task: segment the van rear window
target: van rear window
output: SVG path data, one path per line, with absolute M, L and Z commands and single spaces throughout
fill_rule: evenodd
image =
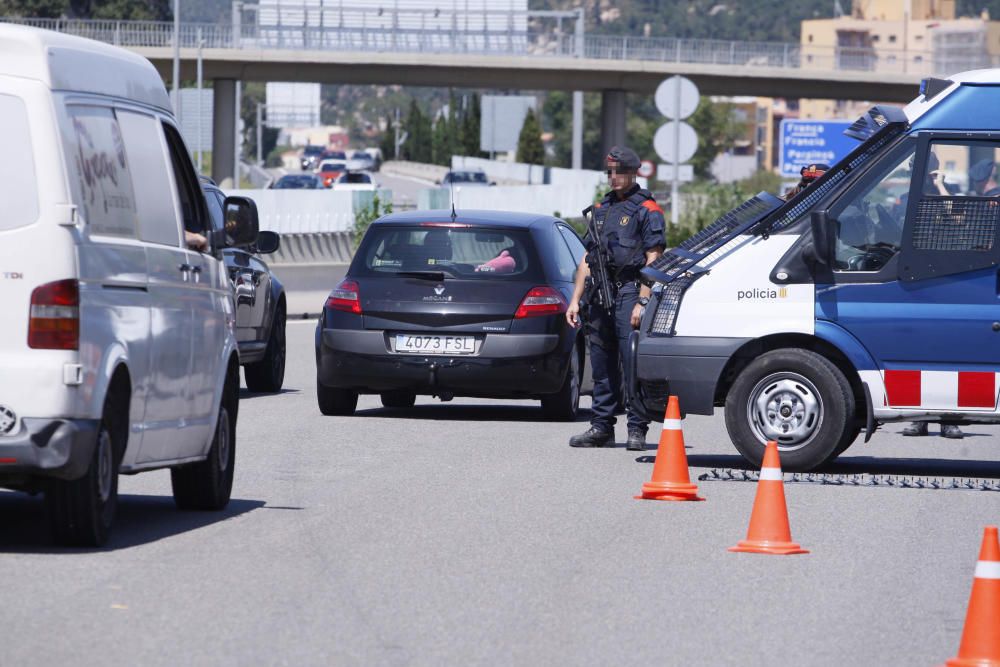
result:
M 26 106 L 20 98 L 0 93 L 0 144 L 3 148 L 3 154 L 0 160 L 0 200 L 2 204 L 0 215 L 0 230 L 8 230 L 32 224 L 39 217 L 39 205 L 34 161 Z
M 473 227 L 376 225 L 368 230 L 363 249 L 363 266 L 352 266 L 352 274 L 372 276 L 405 272 L 443 272 L 447 277 L 470 279 L 540 280 L 543 274 L 528 230 L 477 228 Z

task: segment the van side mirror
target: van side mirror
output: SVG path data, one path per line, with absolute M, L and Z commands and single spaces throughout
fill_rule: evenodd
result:
M 829 217 L 826 210 L 812 211 L 810 218 L 815 259 L 820 265 L 828 266 L 831 262 L 835 245 L 836 221 Z
M 280 247 L 280 235 L 272 231 L 259 231 L 256 243 L 256 249 L 259 254 L 268 254 L 276 252 Z
M 255 203 L 251 198 L 236 196 L 229 196 L 224 200 L 224 228 L 227 247 L 242 247 L 252 245 L 257 241 L 259 232 L 259 224 L 257 208 Z

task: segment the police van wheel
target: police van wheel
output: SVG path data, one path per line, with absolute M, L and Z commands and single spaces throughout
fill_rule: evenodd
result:
M 578 348 L 574 347 L 568 366 L 566 378 L 559 392 L 548 396 L 544 396 L 541 400 L 542 410 L 548 419 L 563 421 L 575 421 L 578 412 L 581 390 L 580 353 Z
M 725 408 L 727 430 L 737 449 L 752 464 L 759 467 L 767 440 L 777 440 L 783 470 L 804 471 L 816 468 L 835 455 L 854 425 L 855 401 L 848 382 L 841 371 L 827 359 L 811 351 L 798 349 L 782 349 L 763 354 L 744 368 L 728 392 Z

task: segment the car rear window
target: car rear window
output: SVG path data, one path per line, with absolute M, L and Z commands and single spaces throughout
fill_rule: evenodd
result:
M 0 230 L 7 230 L 28 225 L 36 221 L 39 215 L 39 204 L 37 190 L 35 167 L 26 106 L 20 98 L 0 93 L 0 144 L 3 148 L 3 158 L 0 162 L 0 190 L 3 202 L 3 213 L 0 217 Z
M 372 276 L 404 272 L 439 271 L 452 278 L 483 279 L 542 280 L 543 273 L 529 232 L 525 230 L 443 226 L 430 224 L 406 226 L 377 225 L 370 228 L 363 244 L 362 262 L 356 262 L 351 274 Z

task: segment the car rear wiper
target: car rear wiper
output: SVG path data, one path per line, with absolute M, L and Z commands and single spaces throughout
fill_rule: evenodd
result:
M 443 281 L 446 274 L 442 271 L 400 271 L 395 273 L 397 275 L 437 281 Z

